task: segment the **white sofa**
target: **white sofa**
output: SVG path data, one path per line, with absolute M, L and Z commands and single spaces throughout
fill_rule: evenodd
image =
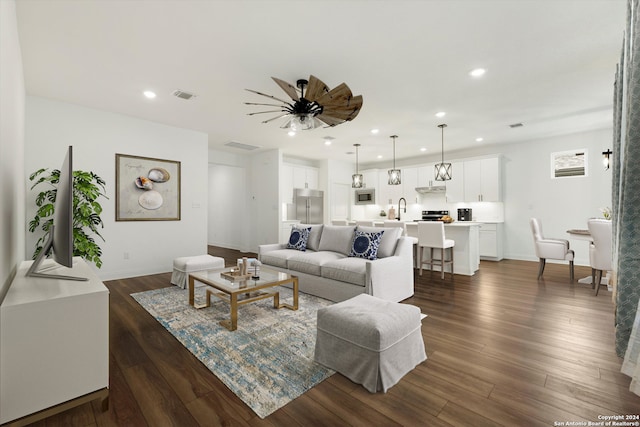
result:
M 259 246 L 259 258 L 263 265 L 298 276 L 300 291 L 338 302 L 364 293 L 389 301 L 398 302 L 412 296 L 414 292 L 413 243 L 411 239 L 401 236 L 401 228 L 338 226 L 315 224 L 297 224 L 298 228 L 311 228 L 305 251 L 287 248 L 287 244 L 268 244 Z M 355 229 L 369 233 L 383 231 L 376 259 L 372 260 L 349 255 L 354 241 Z

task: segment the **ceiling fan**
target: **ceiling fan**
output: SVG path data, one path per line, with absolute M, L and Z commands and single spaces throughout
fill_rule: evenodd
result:
M 278 107 L 280 109 L 248 113 L 248 115 L 271 113 L 280 113 L 279 115 L 263 121 L 262 123 L 267 123 L 287 116 L 287 120 L 281 128 L 288 128 L 293 131 L 313 129 L 320 126 L 331 127 L 350 121 L 357 116 L 362 106 L 363 99 L 361 95 L 353 96 L 351 91 L 346 84 L 342 83 L 333 89 L 331 89 L 312 74 L 308 80 L 300 79 L 296 81 L 297 88 L 283 80 L 273 77 L 272 78 L 285 92 L 293 102 L 282 99 L 250 89 L 245 90 L 272 99 L 282 104 L 272 104 L 245 102 L 246 105 L 253 105 Z

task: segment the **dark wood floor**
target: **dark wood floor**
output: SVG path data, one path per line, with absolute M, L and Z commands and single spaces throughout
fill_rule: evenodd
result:
M 630 379 L 620 373 L 621 360 L 614 354 L 613 309 L 610 293 L 604 290 L 595 298 L 590 286 L 568 283 L 569 275 L 567 265 L 548 264 L 544 280 L 536 281 L 537 263 L 505 260 L 500 262 L 482 262 L 480 270 L 474 277 L 458 276 L 441 281 L 438 273 L 416 276 L 415 296 L 405 302 L 419 306 L 427 315 L 422 328 L 428 359 L 407 375 L 385 394 L 371 394 L 338 373 L 265 419 L 260 419 L 130 297 L 130 293 L 169 286 L 170 273 L 106 282 L 110 292 L 110 410 L 101 413 L 97 401 L 33 424 L 45 426 L 206 426 L 232 425 L 299 426 L 313 425 L 412 426 L 553 426 L 554 422 L 583 421 L 598 422 L 601 415 L 640 414 L 640 397 L 628 392 Z M 224 257 L 228 264 L 234 264 L 241 253 L 211 246 L 210 254 Z M 589 276 L 590 268 L 576 267 L 576 277 Z

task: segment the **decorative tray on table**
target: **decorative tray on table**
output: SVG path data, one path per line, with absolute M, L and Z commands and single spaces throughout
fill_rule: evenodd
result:
M 224 272 L 220 273 L 220 275 L 228 280 L 233 281 L 240 281 L 248 279 L 252 277 L 252 274 L 243 274 L 238 270 L 232 270 L 228 272 Z

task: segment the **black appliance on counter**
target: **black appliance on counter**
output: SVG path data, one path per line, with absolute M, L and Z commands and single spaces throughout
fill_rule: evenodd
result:
M 441 217 L 445 215 L 449 215 L 449 211 L 447 210 L 425 210 L 427 211 L 422 211 L 422 221 L 438 221 Z
M 472 209 L 470 208 L 459 208 L 458 211 L 458 221 L 472 221 Z

